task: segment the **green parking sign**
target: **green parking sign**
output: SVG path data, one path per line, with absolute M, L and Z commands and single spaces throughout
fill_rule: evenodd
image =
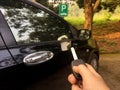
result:
M 60 4 L 59 7 L 59 15 L 62 16 L 67 16 L 68 14 L 68 4 Z

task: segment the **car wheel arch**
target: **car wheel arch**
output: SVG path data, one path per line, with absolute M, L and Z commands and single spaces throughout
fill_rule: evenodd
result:
M 99 65 L 99 52 L 97 51 L 92 51 L 89 56 L 88 61 L 87 63 L 93 66 L 96 71 L 98 71 Z M 91 64 L 95 64 L 95 66 L 93 65 Z

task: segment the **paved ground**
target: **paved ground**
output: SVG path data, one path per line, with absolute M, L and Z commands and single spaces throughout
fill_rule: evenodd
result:
M 120 90 L 120 54 L 103 54 L 105 55 L 101 55 L 100 62 L 100 73 L 103 77 L 111 89 L 112 90 Z
M 120 90 L 120 54 L 104 54 L 100 56 L 100 65 L 99 72 L 103 77 L 106 82 L 111 89 L 112 90 Z M 68 84 L 67 77 L 69 73 L 71 73 L 70 67 L 69 66 L 60 70 L 56 73 L 48 77 L 46 77 L 46 79 L 39 81 L 36 82 L 30 86 L 28 86 L 26 90 L 42 90 L 40 89 L 45 90 L 70 90 L 70 87 L 71 89 L 69 82 Z

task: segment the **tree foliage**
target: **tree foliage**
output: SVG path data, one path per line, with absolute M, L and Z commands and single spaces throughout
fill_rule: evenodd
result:
M 104 9 L 109 9 L 110 12 L 113 12 L 119 4 L 120 7 L 120 0 L 102 0 L 100 5 L 97 7 L 97 11 L 99 11 L 103 8 Z M 84 8 L 84 0 L 76 0 L 77 3 L 80 8 Z M 94 3 L 98 0 L 92 0 L 92 3 Z
M 110 12 L 114 12 L 114 11 L 119 4 L 120 7 L 120 0 L 103 0 L 101 4 L 101 6 L 105 9 L 109 9 Z
M 84 5 L 84 0 L 76 0 L 77 4 L 79 7 L 80 8 L 85 8 Z M 99 4 L 96 9 L 96 11 L 100 11 L 102 8 Z M 92 0 L 92 5 L 94 5 L 97 0 Z
M 49 0 L 36 0 L 37 2 L 47 7 L 57 13 L 59 12 L 59 7 L 54 7 L 53 4 L 49 4 L 48 1 Z
M 76 0 L 77 3 L 80 8 L 84 8 L 84 0 Z M 92 3 L 95 3 L 96 0 L 92 0 Z

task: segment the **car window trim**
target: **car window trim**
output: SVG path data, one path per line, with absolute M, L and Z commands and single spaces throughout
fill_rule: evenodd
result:
M 0 15 L 6 25 L 8 29 L 7 33 L 8 31 L 12 36 L 13 41 L 14 39 L 14 44 L 17 44 L 16 40 L 11 30 L 11 29 L 6 20 L 4 17 L 4 16 L 1 11 L 0 9 Z M 9 40 L 4 39 L 4 36 L 3 38 L 4 40 L 7 46 L 9 46 L 9 43 L 7 41 Z M 3 32 L 3 29 L 2 31 L 0 27 L 0 31 L 1 35 L 4 33 L 6 32 Z M 6 42 L 7 42 L 8 43 L 6 43 Z M 1 27 L 1 25 L 0 26 Z

